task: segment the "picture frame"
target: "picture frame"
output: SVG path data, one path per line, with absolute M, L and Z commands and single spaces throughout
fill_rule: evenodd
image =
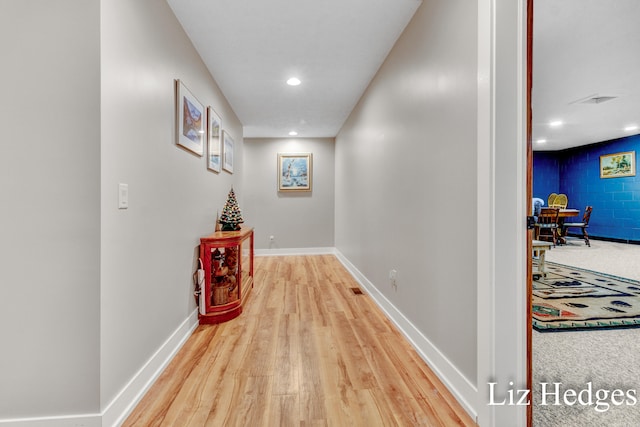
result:
M 179 78 L 176 82 L 176 144 L 202 157 L 203 153 L 205 127 L 205 111 L 204 107 L 185 85 Z
M 234 140 L 225 129 L 222 133 L 223 137 L 223 151 L 222 153 L 223 157 L 222 168 L 229 173 L 233 173 L 234 165 Z
M 283 192 L 312 192 L 312 153 L 278 153 L 277 167 L 278 181 L 278 191 Z
M 614 178 L 636 176 L 636 166 L 635 151 L 629 151 L 627 152 L 622 152 L 604 155 L 600 156 L 600 178 Z
M 222 134 L 221 119 L 219 115 L 215 112 L 213 108 L 209 106 L 207 109 L 207 169 L 219 173 L 221 169 L 221 148 Z

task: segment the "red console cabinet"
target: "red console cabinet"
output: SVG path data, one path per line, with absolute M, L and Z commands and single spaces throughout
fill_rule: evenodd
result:
M 205 314 L 199 313 L 199 324 L 213 324 L 227 321 L 236 317 L 242 312 L 243 304 L 253 286 L 254 233 L 253 228 L 243 227 L 238 231 L 219 231 L 200 239 L 200 258 L 203 263 L 205 275 L 204 282 Z

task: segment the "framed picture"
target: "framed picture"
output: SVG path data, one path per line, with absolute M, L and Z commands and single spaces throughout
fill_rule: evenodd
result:
M 176 144 L 200 156 L 203 156 L 203 143 L 205 131 L 204 127 L 205 111 L 203 106 L 180 80 L 176 80 L 176 101 L 176 128 L 177 132 L 176 139 Z
M 207 168 L 215 172 L 219 173 L 221 169 L 221 119 L 211 107 L 207 107 L 207 164 Z
M 635 151 L 630 151 L 628 152 L 622 152 L 600 156 L 600 178 L 612 178 L 634 176 L 636 175 Z
M 229 135 L 227 131 L 223 131 L 223 166 L 222 164 L 223 169 L 229 172 L 229 173 L 233 173 L 233 168 L 234 146 L 234 142 L 233 138 Z
M 312 153 L 279 153 L 277 170 L 278 176 L 278 191 L 311 191 L 312 187 Z

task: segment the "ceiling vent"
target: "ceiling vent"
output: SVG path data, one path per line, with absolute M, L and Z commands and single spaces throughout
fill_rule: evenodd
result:
M 587 97 L 583 98 L 580 99 L 570 103 L 571 104 L 581 103 L 582 104 L 600 104 L 617 98 L 617 96 L 607 96 L 595 94 Z

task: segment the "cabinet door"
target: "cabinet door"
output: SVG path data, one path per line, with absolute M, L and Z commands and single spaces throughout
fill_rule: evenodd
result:
M 214 247 L 211 251 L 211 264 L 210 287 L 211 294 L 210 303 L 212 307 L 224 305 L 239 300 L 239 294 L 238 286 L 239 280 L 239 252 L 240 246 L 231 246 L 229 247 Z

